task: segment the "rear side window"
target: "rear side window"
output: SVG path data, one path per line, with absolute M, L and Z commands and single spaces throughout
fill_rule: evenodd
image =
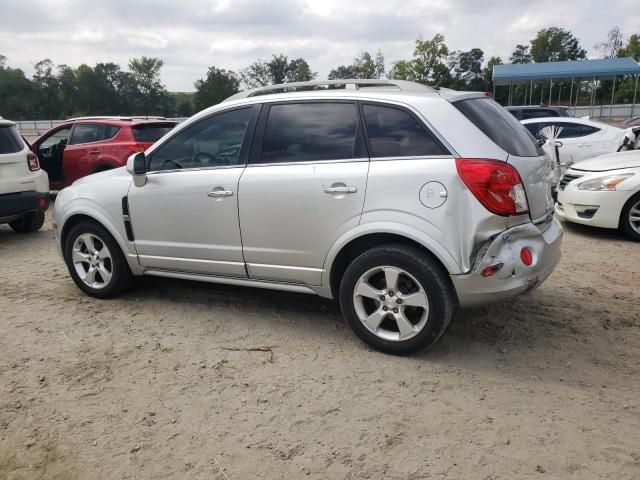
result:
M 543 155 L 534 138 L 520 122 L 504 108 L 494 101 L 488 98 L 475 98 L 454 102 L 453 105 L 497 145 L 508 153 L 516 156 L 531 157 Z
M 0 126 L 0 154 L 8 154 L 20 152 L 25 147 L 24 143 L 17 130 L 14 126 Z
M 175 127 L 175 124 L 143 124 L 132 127 L 132 129 L 134 138 L 136 142 L 149 143 L 154 143 Z
M 259 163 L 302 162 L 347 159 L 354 158 L 356 147 L 356 135 L 359 121 L 356 104 L 351 103 L 323 103 L 271 104 L 265 128 Z
M 120 129 L 119 127 L 105 124 L 92 123 L 90 124 L 76 124 L 73 129 L 69 143 L 71 145 L 88 143 L 102 141 L 110 139 L 116 135 Z
M 365 104 L 363 107 L 366 129 L 370 147 L 370 154 L 371 158 L 392 157 L 419 156 L 441 155 L 449 153 L 433 136 L 420 121 L 411 114 L 403 109 L 385 106 Z

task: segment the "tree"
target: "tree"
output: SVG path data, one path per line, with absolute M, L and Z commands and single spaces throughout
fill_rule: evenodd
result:
M 378 51 L 374 59 L 369 52 L 363 51 L 359 57 L 354 58 L 352 65 L 342 65 L 331 70 L 328 77 L 330 80 L 337 79 L 380 79 L 384 74 L 384 57 L 381 51 Z
M 238 92 L 239 90 L 240 81 L 238 77 L 234 72 L 221 69 L 211 66 L 208 70 L 205 78 L 197 80 L 195 84 L 196 91 L 194 95 L 193 104 L 198 111 L 221 102 L 226 98 Z
M 58 65 L 58 79 L 62 108 L 62 117 L 69 117 L 75 114 L 75 104 L 78 86 L 75 70 L 67 65 Z
M 484 83 L 482 79 L 482 65 L 484 58 L 484 51 L 478 48 L 470 49 L 472 50 L 460 52 L 457 56 L 455 63 L 456 67 L 456 77 L 463 80 L 465 84 L 473 90 L 479 90 L 484 88 Z
M 431 40 L 423 40 L 420 38 L 416 40 L 416 45 L 414 51 L 414 57 L 412 69 L 414 77 L 416 82 L 427 84 L 435 80 L 434 72 L 442 72 L 448 70 L 443 61 L 449 53 L 449 49 L 444 42 L 444 36 L 440 34 L 436 34 Z
M 250 88 L 292 82 L 308 81 L 314 79 L 317 74 L 311 71 L 309 64 L 304 59 L 300 58 L 289 61 L 286 55 L 272 55 L 271 60 L 259 60 L 255 62 L 241 72 L 241 78 L 243 83 Z
M 524 64 L 531 63 L 533 60 L 532 56 L 529 50 L 529 45 L 517 44 L 509 59 L 510 64 Z
M 597 43 L 594 48 L 604 53 L 605 58 L 613 58 L 617 57 L 619 52 L 622 48 L 624 43 L 622 34 L 618 26 L 616 26 L 610 30 L 607 35 L 607 40 L 603 42 Z
M 33 77 L 33 81 L 36 88 L 41 99 L 41 104 L 40 115 L 48 119 L 53 119 L 59 113 L 59 86 L 57 77 L 53 72 L 54 64 L 49 58 L 42 60 L 34 65 L 35 73 Z
M 141 56 L 143 57 L 131 59 L 128 64 L 130 70 L 141 94 L 138 105 L 139 113 L 146 114 L 162 113 L 165 114 L 173 108 L 171 105 L 173 99 L 168 95 L 166 90 L 160 79 L 160 71 L 163 65 L 163 60 L 156 58 Z
M 424 40 L 421 38 L 416 39 L 412 61 L 402 60 L 394 63 L 390 72 L 388 72 L 388 76 L 394 79 L 409 80 L 427 84 L 434 83 L 449 71 L 449 67 L 443 62 L 449 54 L 449 50 L 447 46 L 444 42 L 444 36 L 440 34 L 436 34 L 431 40 Z
M 570 31 L 557 27 L 550 27 L 539 31 L 534 39 L 530 41 L 531 46 L 530 51 L 533 61 L 538 62 L 561 61 L 585 59 L 587 52 L 580 45 L 579 41 Z
M 629 37 L 626 46 L 618 51 L 618 57 L 632 57 L 635 61 L 640 61 L 640 35 L 634 34 Z

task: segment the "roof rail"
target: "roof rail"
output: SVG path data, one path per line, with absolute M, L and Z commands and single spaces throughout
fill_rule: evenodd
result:
M 225 101 L 247 98 L 261 94 L 280 90 L 303 89 L 311 87 L 322 87 L 336 85 L 344 85 L 346 89 L 358 89 L 364 87 L 394 87 L 401 91 L 416 92 L 421 92 L 434 91 L 434 88 L 419 83 L 402 80 L 374 79 L 341 79 L 339 80 L 330 80 L 295 82 L 264 86 L 242 91 L 226 99 Z
M 132 120 L 136 119 L 155 120 L 166 120 L 166 117 L 160 116 L 85 116 L 83 117 L 78 117 L 70 118 L 64 121 L 96 120 Z

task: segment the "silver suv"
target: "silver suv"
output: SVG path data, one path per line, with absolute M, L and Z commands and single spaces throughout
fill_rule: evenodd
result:
M 562 228 L 554 217 L 551 193 L 552 165 L 525 128 L 507 111 L 483 94 L 434 89 L 410 82 L 344 80 L 272 86 L 243 92 L 188 119 L 146 151 L 132 156 L 124 168 L 85 177 L 59 193 L 52 218 L 59 247 L 75 284 L 90 296 L 109 298 L 126 290 L 135 275 L 150 275 L 317 294 L 339 300 L 344 317 L 355 333 L 370 346 L 390 353 L 409 353 L 433 344 L 444 332 L 456 306 L 467 307 L 511 297 L 536 288 L 553 270 L 559 260 Z

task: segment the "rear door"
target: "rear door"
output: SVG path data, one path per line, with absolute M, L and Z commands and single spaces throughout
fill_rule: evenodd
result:
M 311 101 L 267 104 L 263 108 L 250 161 L 240 180 L 239 193 L 240 222 L 244 256 L 249 274 L 253 278 L 317 285 L 321 283 L 323 263 L 328 249 L 341 234 L 358 225 L 362 213 L 369 164 L 356 102 L 334 101 Z
M 91 174 L 95 172 L 99 158 L 109 140 L 117 134 L 120 128 L 112 125 L 97 123 L 77 123 L 73 128 L 67 145 L 64 151 L 63 169 L 64 173 L 64 181 L 65 185 L 69 185 L 78 179 Z
M 554 202 L 551 193 L 554 175 L 553 164 L 549 156 L 544 153 L 528 130 L 502 107 L 496 102 L 488 98 L 478 97 L 454 102 L 452 104 L 473 123 L 498 146 L 508 154 L 507 161 L 517 169 L 523 183 L 527 196 L 531 218 L 534 222 L 545 219 L 553 210 Z

